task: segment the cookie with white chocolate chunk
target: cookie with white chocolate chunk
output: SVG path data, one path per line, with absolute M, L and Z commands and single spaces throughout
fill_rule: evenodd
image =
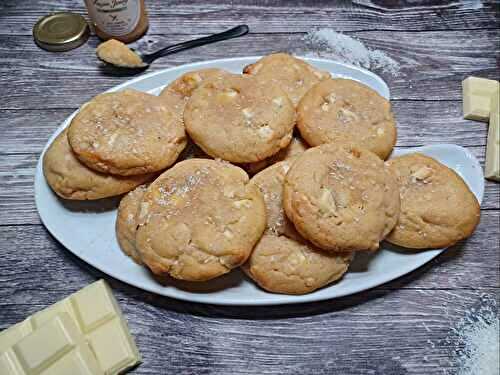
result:
M 387 162 L 389 169 L 396 175 L 400 189 L 401 203 L 401 212 L 397 224 L 386 240 L 394 244 L 408 248 L 419 249 L 448 247 L 471 235 L 479 222 L 480 214 L 479 203 L 464 181 L 454 171 L 430 157 L 418 153 L 414 153 L 392 159 Z
M 351 79 L 328 79 L 314 86 L 301 100 L 297 108 L 297 126 L 302 137 L 312 146 L 317 146 L 325 143 L 344 142 L 354 142 L 373 152 L 383 159 L 387 158 L 391 153 L 396 141 L 396 125 L 390 102 L 368 87 Z
M 210 156 L 236 163 L 248 163 L 261 161 L 275 154 L 290 143 L 295 122 L 295 111 L 293 105 L 288 97 L 278 86 L 271 83 L 265 84 L 253 76 L 229 74 L 218 80 L 211 80 L 194 91 L 185 108 L 184 115 L 184 121 L 188 134 L 197 145 Z
M 178 279 L 193 281 L 209 280 L 226 273 L 245 262 L 265 229 L 266 219 L 264 202 L 261 194 L 255 186 L 249 184 L 248 175 L 240 168 L 225 162 L 205 159 L 190 159 L 179 163 L 164 173 L 153 182 L 146 192 L 141 203 L 139 213 L 139 226 L 136 237 L 136 247 L 140 254 L 142 260 L 154 274 L 161 276 L 171 276 Z
M 65 130 L 56 137 L 43 156 L 43 171 L 46 181 L 55 193 L 62 198 L 72 200 L 94 200 L 106 198 L 127 193 L 145 182 L 154 178 L 154 174 L 149 174 L 130 176 L 122 176 L 110 175 L 95 171 L 79 161 L 70 146 L 67 137 L 67 131 Z
M 119 175 L 127 176 L 160 171 L 172 165 L 186 145 L 186 136 L 182 122 L 164 102 L 156 96 L 134 90 L 128 89 L 123 91 L 101 94 L 82 106 L 77 114 L 72 120 L 68 130 L 68 139 L 71 146 L 78 159 L 91 168 L 97 171 Z
M 265 81 L 277 84 L 288 96 L 296 107 L 300 100 L 309 89 L 321 81 L 330 78 L 329 73 L 315 68 L 306 62 L 302 60 L 285 53 L 275 53 L 262 58 L 255 63 L 245 67 L 242 73 L 254 75 Z
M 302 236 L 322 249 L 336 252 L 343 251 L 377 250 L 380 242 L 396 223 L 395 219 L 399 213 L 399 194 L 397 194 L 397 186 L 388 176 L 388 172 L 382 160 L 372 152 L 350 143 L 326 144 L 309 149 L 296 159 L 285 178 L 283 203 L 287 217 L 294 223 L 295 227 Z
M 347 270 L 352 258 L 352 253 L 336 254 L 325 252 L 305 240 L 298 234 L 293 225 L 285 215 L 282 202 L 283 192 L 283 184 L 285 176 L 294 159 L 277 163 L 260 172 L 251 179 L 250 184 L 256 185 L 263 195 L 266 205 L 267 227 L 263 236 L 255 247 L 249 259 L 242 267 L 246 274 L 264 289 L 271 292 L 289 294 L 302 294 L 311 292 L 341 278 Z

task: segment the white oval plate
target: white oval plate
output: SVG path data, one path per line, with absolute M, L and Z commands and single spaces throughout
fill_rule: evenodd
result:
M 270 305 L 318 301 L 348 295 L 380 285 L 415 270 L 438 255 L 444 250 L 401 252 L 387 244 L 383 243 L 380 250 L 373 255 L 363 255 L 356 257 L 347 274 L 339 282 L 307 295 L 295 296 L 272 294 L 264 291 L 251 282 L 238 270 L 207 283 L 195 284 L 178 282 L 164 286 L 155 281 L 146 269 L 136 264 L 120 251 L 115 235 L 116 199 L 104 202 L 72 202 L 60 200 L 48 186 L 43 176 L 41 160 L 45 151 L 54 138 L 68 125 L 74 113 L 57 130 L 46 145 L 37 165 L 35 180 L 35 198 L 38 211 L 42 221 L 51 234 L 56 238 L 71 252 L 89 264 L 115 278 L 139 288 L 165 296 L 196 302 L 226 305 Z M 395 150 L 394 156 L 417 151 L 433 157 L 456 171 L 467 183 L 481 203 L 484 187 L 482 170 L 476 158 L 464 148 L 454 145 L 444 144 L 407 149 Z M 190 64 L 141 76 L 109 90 L 116 91 L 127 88 L 131 88 L 156 94 L 168 83 L 187 71 L 204 68 L 217 67 L 239 73 L 245 65 L 255 62 L 259 57 L 246 57 L 244 58 L 224 59 Z M 371 87 L 385 97 L 389 99 L 389 89 L 383 80 L 375 74 L 360 68 L 322 59 L 304 58 L 316 67 L 331 72 L 333 76 L 339 76 L 357 80 Z

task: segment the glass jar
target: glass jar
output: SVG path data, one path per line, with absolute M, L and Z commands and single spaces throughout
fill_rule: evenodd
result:
M 126 43 L 133 42 L 139 38 L 147 31 L 149 24 L 144 0 L 85 0 L 86 7 L 97 36 L 104 40 L 112 39 L 116 39 Z

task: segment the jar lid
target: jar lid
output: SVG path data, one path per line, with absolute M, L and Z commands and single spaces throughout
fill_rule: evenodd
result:
M 89 27 L 85 19 L 80 15 L 68 12 L 60 12 L 45 16 L 39 19 L 33 28 L 33 36 L 37 45 L 44 49 L 51 51 L 66 51 L 76 48 L 85 43 L 89 36 L 90 32 Z

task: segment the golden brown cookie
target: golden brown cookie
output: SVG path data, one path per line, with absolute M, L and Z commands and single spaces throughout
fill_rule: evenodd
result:
M 190 98 L 195 89 L 196 89 L 204 83 L 211 79 L 216 79 L 223 78 L 224 75 L 229 73 L 221 69 L 212 68 L 208 68 L 185 73 L 165 87 L 160 94 L 160 98 L 164 100 L 170 108 L 173 108 L 175 113 L 183 120 L 184 109 L 188 99 Z
M 81 161 L 91 168 L 98 171 L 120 175 L 134 175 L 160 171 L 170 166 L 177 158 L 186 145 L 186 137 L 183 124 L 163 102 L 159 97 L 133 90 L 125 90 L 117 92 L 101 94 L 82 106 L 71 122 L 68 132 L 68 140 L 74 152 Z
M 352 144 L 338 144 L 326 144 L 309 149 L 299 156 L 290 169 L 285 179 L 283 204 L 287 215 L 301 235 L 322 249 L 333 251 L 345 251 L 376 250 L 388 229 L 395 221 L 392 216 L 397 215 L 397 204 L 389 204 L 390 199 L 400 199 L 391 189 L 387 177 L 387 172 L 382 160 L 371 152 Z
M 295 111 L 292 104 L 284 92 L 278 87 L 270 83 L 265 85 L 261 83 L 253 76 L 228 74 L 219 80 L 211 80 L 194 91 L 186 106 L 184 113 L 184 122 L 188 133 L 193 141 L 209 155 L 215 158 L 219 158 L 236 163 L 247 163 L 260 161 L 275 154 L 290 143 L 295 122 Z
M 390 242 L 403 247 L 420 249 L 448 247 L 470 236 L 474 231 L 479 222 L 480 216 L 480 207 L 476 198 L 462 179 L 454 171 L 430 157 L 417 153 L 413 153 L 392 159 L 387 162 L 389 168 L 397 177 L 400 189 L 401 201 L 401 213 L 396 226 L 386 239 Z
M 298 155 L 304 152 L 309 146 L 298 136 L 294 136 L 288 146 L 284 148 L 274 155 L 264 160 L 259 162 L 246 164 L 242 165 L 245 170 L 252 175 L 257 173 L 267 167 L 280 161 L 286 160 Z
M 265 82 L 274 82 L 288 95 L 295 107 L 307 91 L 316 84 L 323 80 L 330 78 L 330 73 L 316 69 L 306 62 L 302 60 L 285 53 L 276 53 L 264 57 L 255 63 L 245 67 L 243 73 L 257 76 Z
M 121 200 L 118 209 L 115 229 L 117 238 L 119 245 L 123 252 L 134 260 L 137 264 L 143 264 L 139 253 L 136 248 L 136 234 L 138 226 L 138 218 L 139 210 L 142 200 L 147 188 L 147 185 L 141 185 L 124 196 Z
M 225 162 L 205 159 L 191 159 L 178 163 L 155 180 L 150 186 L 144 196 L 139 213 L 139 227 L 136 237 L 136 246 L 144 263 L 156 274 L 161 276 L 168 275 L 178 279 L 193 281 L 202 281 L 211 279 L 226 273 L 245 262 L 255 244 L 263 233 L 266 223 L 265 208 L 262 196 L 256 187 L 248 184 L 248 175 L 240 168 Z
M 139 185 L 153 178 L 153 174 L 132 176 L 124 177 L 104 174 L 95 171 L 89 168 L 78 160 L 71 149 L 67 139 L 67 133 L 64 131 L 59 134 L 46 151 L 43 158 L 43 171 L 47 182 L 54 192 L 62 198 L 74 200 L 94 200 L 119 195 L 127 192 L 133 189 Z
M 263 195 L 266 204 L 267 226 L 266 232 L 257 244 L 243 269 L 253 280 L 263 288 L 271 292 L 289 294 L 302 294 L 309 293 L 338 279 L 347 271 L 351 258 L 351 253 L 335 254 L 324 252 L 301 238 L 284 213 L 282 202 L 283 190 L 283 183 L 287 172 L 293 160 L 285 160 L 271 166 L 260 172 L 251 179 L 250 183 L 256 185 Z
M 356 81 L 347 79 L 329 79 L 318 84 L 308 91 L 297 107 L 297 125 L 301 135 L 310 146 L 317 146 L 325 143 L 346 142 L 354 142 L 385 159 L 389 156 L 396 142 L 397 133 L 395 120 L 391 110 L 390 102 L 368 87 Z

